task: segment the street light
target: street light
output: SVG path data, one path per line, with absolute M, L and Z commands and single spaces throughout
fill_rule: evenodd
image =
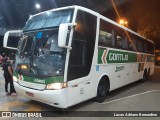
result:
M 38 3 L 36 3 L 35 6 L 36 9 L 40 9 L 41 7 L 42 6 Z
M 125 20 L 125 19 L 121 19 L 117 22 L 123 26 L 128 26 L 128 21 Z

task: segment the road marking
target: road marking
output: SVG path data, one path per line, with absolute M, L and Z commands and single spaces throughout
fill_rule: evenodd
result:
M 141 93 L 129 96 L 117 99 L 111 101 L 100 103 L 97 104 L 106 104 L 118 101 L 123 100 L 128 98 L 132 98 L 133 97 L 138 96 L 149 93 L 154 92 L 160 92 L 160 90 L 150 90 L 152 91 L 148 91 Z

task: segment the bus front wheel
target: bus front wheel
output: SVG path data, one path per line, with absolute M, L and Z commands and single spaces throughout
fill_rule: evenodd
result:
M 106 80 L 102 79 L 99 83 L 98 85 L 97 92 L 97 96 L 95 97 L 95 101 L 100 103 L 104 101 L 107 95 L 108 90 L 107 85 L 107 84 Z

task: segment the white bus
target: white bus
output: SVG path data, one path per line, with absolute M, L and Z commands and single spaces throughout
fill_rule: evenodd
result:
M 17 53 L 14 68 L 14 77 L 13 75 L 15 89 L 19 95 L 60 108 L 66 108 L 87 100 L 93 98 L 98 102 L 103 102 L 108 93 L 113 90 L 138 80 L 146 81 L 150 75 L 154 73 L 154 44 L 152 41 L 148 40 L 136 33 L 103 16 L 98 13 L 83 7 L 77 6 L 70 6 L 51 10 L 39 13 L 30 17 L 23 29 L 23 31 L 17 31 L 17 35 L 19 32 L 21 35 L 17 49 Z M 10 32 L 4 35 L 4 47 L 8 47 L 7 44 L 8 37 Z

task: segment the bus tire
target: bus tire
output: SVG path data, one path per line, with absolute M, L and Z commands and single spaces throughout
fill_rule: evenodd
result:
M 143 83 L 147 81 L 148 79 L 148 75 L 147 70 L 145 70 L 143 76 L 142 80 L 141 80 Z
M 99 103 L 103 102 L 105 99 L 107 95 L 108 90 L 107 85 L 107 83 L 105 79 L 101 79 L 98 85 L 97 92 L 97 96 L 95 97 L 95 101 Z
M 148 80 L 150 80 L 150 67 L 147 74 L 148 74 Z

